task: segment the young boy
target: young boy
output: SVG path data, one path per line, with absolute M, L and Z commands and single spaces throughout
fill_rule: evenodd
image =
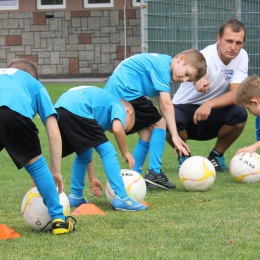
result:
M 120 174 L 120 167 L 115 149 L 111 143 L 107 138 L 104 132 L 108 130 L 113 133 L 117 142 L 122 155 L 131 168 L 134 166 L 134 160 L 127 148 L 125 133 L 133 128 L 135 117 L 134 111 L 130 103 L 118 99 L 111 94 L 101 88 L 90 86 L 81 86 L 70 89 L 61 96 L 56 103 L 55 107 L 59 115 L 59 119 L 58 123 L 60 128 L 62 139 L 62 158 L 76 151 L 76 156 L 74 161 L 72 170 L 71 193 L 69 196 L 71 206 L 78 206 L 86 202 L 83 195 L 84 183 L 88 164 L 92 161 L 93 147 L 101 157 L 108 180 L 116 195 L 112 202 L 113 209 L 134 211 L 147 209 L 147 206 L 132 199 L 128 196 L 124 187 L 122 176 Z
M 63 191 L 63 180 L 60 172 L 61 166 L 61 138 L 57 122 L 57 113 L 54 108 L 47 92 L 43 85 L 38 80 L 38 73 L 37 68 L 34 63 L 29 60 L 23 59 L 13 59 L 5 69 L 0 69 L 0 78 L 1 82 L 0 93 L 0 152 L 4 147 L 19 170 L 25 166 L 25 170 L 29 173 L 39 192 L 43 198 L 44 203 L 47 207 L 52 223 L 52 228 L 53 234 L 62 234 L 70 232 L 74 229 L 75 221 L 73 217 L 66 218 L 63 213 L 63 207 L 60 205 L 58 193 Z M 49 141 L 51 160 L 50 170 L 42 154 L 38 134 L 38 130 L 32 120 L 37 112 L 46 128 Z M 58 186 L 58 192 L 56 186 Z
M 148 171 L 146 172 L 145 179 L 148 188 L 155 188 L 160 187 L 166 189 L 174 189 L 175 185 L 171 183 L 161 169 L 162 161 L 162 155 L 164 147 L 166 134 L 166 123 L 168 129 L 171 134 L 173 143 L 175 144 L 175 151 L 178 150 L 180 154 L 189 155 L 189 147 L 179 138 L 176 127 L 174 113 L 174 108 L 171 103 L 171 98 L 170 94 L 171 88 L 169 84 L 171 80 L 179 82 L 190 81 L 196 81 L 206 74 L 206 63 L 203 55 L 195 49 L 191 49 L 178 54 L 173 58 L 167 55 L 152 53 L 139 54 L 122 61 L 112 74 L 107 83 L 104 89 L 117 97 L 128 101 L 133 105 L 136 115 L 135 124 L 132 130 L 126 134 L 138 133 L 140 138 L 134 150 L 133 155 L 136 162 L 134 170 L 142 174 L 142 168 L 148 152 L 150 149 L 150 157 Z M 147 97 L 157 97 L 161 115 L 153 104 Z
M 239 87 L 236 93 L 235 100 L 235 104 L 241 106 L 245 108 L 252 114 L 259 117 L 260 115 L 260 79 L 258 76 L 254 75 L 250 77 L 249 77 L 242 82 Z M 248 146 L 240 149 L 235 153 L 238 154 L 242 153 L 244 154 L 248 152 L 251 154 L 259 149 L 260 149 L 260 141 L 258 141 L 250 146 Z

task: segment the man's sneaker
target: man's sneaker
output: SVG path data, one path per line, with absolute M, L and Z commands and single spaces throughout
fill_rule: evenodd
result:
M 84 197 L 78 198 L 73 194 L 71 194 L 68 196 L 69 202 L 71 207 L 77 207 L 83 204 L 87 203 L 91 203 L 90 201 L 85 199 Z
M 227 172 L 228 171 L 227 166 L 225 161 L 224 156 L 215 156 L 210 154 L 208 158 L 208 160 L 210 160 L 213 165 L 214 166 L 216 171 L 225 172 Z
M 185 160 L 191 157 L 190 153 L 188 156 L 184 156 L 178 157 L 178 169 L 180 169 L 180 167 Z
M 74 230 L 75 230 L 75 226 L 76 222 L 75 218 L 69 216 L 64 219 L 66 220 L 58 219 L 54 219 L 52 222 L 52 230 L 53 234 L 58 235 L 65 234 L 70 232 Z
M 146 174 L 144 179 L 146 182 L 147 189 L 148 188 L 158 188 L 158 187 L 166 189 L 173 189 L 177 187 L 172 183 L 169 182 L 168 179 L 165 174 L 161 171 L 160 174 L 156 174 L 153 170 L 149 169 Z
M 122 199 L 117 196 L 115 196 L 112 202 L 112 208 L 115 210 L 129 211 L 133 211 L 146 210 L 147 208 L 147 206 L 134 200 L 131 198 L 129 196 L 124 199 Z

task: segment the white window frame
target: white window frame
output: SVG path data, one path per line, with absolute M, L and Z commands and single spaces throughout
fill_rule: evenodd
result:
M 41 4 L 41 0 L 37 0 L 37 9 L 61 9 L 66 8 L 66 0 L 63 0 L 63 4 L 55 5 L 43 5 Z
M 18 10 L 19 8 L 19 0 L 15 0 L 13 2 L 15 1 L 17 3 L 14 5 L 0 5 L 0 10 Z M 3 3 L 8 4 L 8 2 L 11 2 L 7 0 L 5 1 L 0 1 Z
M 132 6 L 140 6 L 141 2 L 142 1 L 140 0 L 140 2 L 137 2 L 137 0 L 132 0 Z
M 102 3 L 92 4 L 87 1 L 89 0 L 84 0 L 84 8 L 95 8 L 100 7 L 98 8 L 103 7 L 114 7 L 114 0 L 110 0 L 110 3 Z

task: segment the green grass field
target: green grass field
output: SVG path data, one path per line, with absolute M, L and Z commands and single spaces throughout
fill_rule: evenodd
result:
M 26 259 L 30 260 L 37 259 L 71 259 L 110 260 L 114 259 L 163 260 L 175 259 L 182 260 L 219 260 L 260 259 L 259 228 L 259 210 L 260 206 L 259 193 L 259 183 L 247 184 L 236 183 L 229 173 L 217 173 L 217 177 L 212 189 L 206 192 L 186 192 L 179 182 L 177 170 L 177 156 L 173 154 L 172 149 L 166 143 L 163 159 L 163 169 L 171 181 L 177 185 L 176 190 L 149 190 L 145 199 L 150 205 L 149 210 L 142 212 L 117 212 L 113 211 L 103 191 L 103 197 L 97 198 L 92 195 L 89 188 L 89 183 L 86 183 L 86 196 L 105 213 L 105 215 L 77 216 L 76 231 L 67 235 L 55 236 L 50 232 L 38 232 L 30 230 L 22 218 L 20 209 L 23 196 L 31 187 L 31 179 L 24 169 L 18 171 L 6 152 L 2 151 L 0 155 L 0 174 L 1 178 L 0 199 L 0 224 L 5 224 L 19 233 L 21 237 L 16 239 L 0 240 L 0 259 Z M 235 153 L 239 148 L 252 144 L 255 140 L 254 117 L 250 115 L 246 128 L 235 144 L 226 152 L 225 157 L 228 164 Z M 215 139 L 207 142 L 188 141 L 192 155 L 199 155 L 207 157 L 214 145 Z M 71 169 L 74 156 L 70 155 L 62 160 L 62 171 L 65 187 L 65 193 L 69 193 Z M 54 103 L 61 93 L 75 84 L 45 84 Z M 35 122 L 39 129 L 44 155 L 49 162 L 47 136 L 39 118 L 35 117 Z M 106 180 L 101 161 L 95 151 L 94 156 L 96 174 L 105 187 Z M 137 140 L 137 135 L 127 136 L 129 148 L 131 152 Z M 126 164 L 118 152 L 122 168 L 127 168 Z M 115 144 L 113 136 L 108 132 L 107 137 Z M 148 168 L 146 163 L 144 169 Z

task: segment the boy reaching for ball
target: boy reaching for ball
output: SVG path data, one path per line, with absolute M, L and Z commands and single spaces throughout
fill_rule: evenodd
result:
M 177 132 L 174 111 L 174 107 L 171 102 L 170 94 L 171 90 L 170 81 L 182 82 L 187 81 L 196 81 L 206 74 L 206 62 L 204 57 L 197 49 L 192 49 L 181 52 L 173 57 L 168 55 L 153 53 L 144 53 L 135 55 L 128 58 L 121 62 L 112 74 L 105 86 L 106 90 L 118 98 L 121 98 L 130 102 L 135 110 L 136 117 L 133 129 L 126 134 L 138 133 L 140 137 L 134 149 L 133 155 L 136 163 L 133 169 L 142 175 L 142 169 L 148 153 L 150 150 L 149 166 L 144 178 L 148 188 L 155 188 L 172 189 L 176 188 L 174 184 L 169 181 L 166 175 L 162 170 L 162 156 L 164 148 L 166 135 L 166 125 L 172 137 L 172 142 L 174 145 L 174 151 L 178 150 L 179 156 L 183 155 L 188 156 L 189 152 L 189 148 L 180 138 Z M 157 97 L 159 109 L 157 109 L 149 98 Z
M 130 103 L 123 100 L 118 99 L 106 91 L 100 88 L 92 86 L 78 86 L 70 89 L 61 95 L 57 101 L 55 107 L 59 115 L 59 120 L 58 122 L 61 133 L 62 141 L 62 158 L 76 152 L 72 170 L 71 193 L 69 196 L 70 206 L 77 206 L 87 202 L 83 195 L 84 185 L 87 167 L 92 160 L 93 148 L 97 151 L 102 160 L 105 172 L 110 184 L 116 195 L 111 203 L 114 210 L 126 210 L 131 211 L 144 210 L 148 207 L 134 200 L 128 196 L 125 189 L 115 148 L 107 138 L 104 132 L 108 130 L 114 135 L 122 155 L 131 168 L 133 167 L 135 162 L 127 147 L 125 132 L 130 131 L 134 124 L 135 120 L 135 115 L 134 110 Z M 100 184 L 97 180 L 96 187 L 100 187 Z M 90 182 L 96 176 L 92 175 Z
M 52 223 L 52 231 L 55 235 L 68 233 L 74 230 L 75 219 L 71 217 L 65 217 L 63 213 L 63 207 L 60 205 L 58 193 L 63 192 L 63 180 L 60 172 L 61 166 L 61 138 L 57 122 L 58 115 L 53 106 L 50 98 L 45 88 L 39 81 L 37 67 L 32 61 L 24 59 L 15 59 L 10 61 L 7 68 L 0 69 L 0 78 L 1 82 L 0 93 L 0 151 L 5 148 L 18 169 L 25 168 L 33 180 L 48 209 L 48 214 L 50 215 Z M 46 129 L 49 141 L 51 161 L 50 170 L 42 154 L 38 134 L 38 130 L 32 120 L 35 116 L 38 113 Z M 56 184 L 58 188 L 57 192 Z
M 252 75 L 254 76 L 249 77 L 242 82 L 239 87 L 236 93 L 235 100 L 235 104 L 241 106 L 242 106 L 246 109 L 252 114 L 259 117 L 260 115 L 260 78 L 256 75 Z M 260 141 L 258 141 L 250 146 L 248 146 L 240 149 L 235 153 L 238 154 L 242 153 L 243 155 L 248 152 L 252 155 L 255 152 L 259 149 L 260 149 Z

